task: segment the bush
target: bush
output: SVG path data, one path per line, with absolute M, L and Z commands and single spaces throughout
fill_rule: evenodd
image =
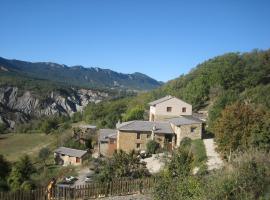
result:
M 205 193 L 206 199 L 212 200 L 219 199 L 228 199 L 232 200 L 243 199 L 262 199 L 267 192 L 268 187 L 270 183 L 270 177 L 269 179 L 270 171 L 270 157 L 269 153 L 266 153 L 255 150 L 250 150 L 242 155 L 238 154 L 233 160 L 231 164 L 224 169 L 218 171 L 210 176 L 207 180 L 207 184 L 205 184 Z
M 0 134 L 4 134 L 6 131 L 7 127 L 4 123 L 0 123 Z
M 190 147 L 192 142 L 191 138 L 185 137 L 181 140 L 180 145 L 180 146 L 185 148 L 185 147 L 189 148 Z
M 269 118 L 270 114 L 269 112 L 265 112 L 264 108 L 260 109 L 256 109 L 251 105 L 238 102 L 226 107 L 223 111 L 221 116 L 214 125 L 215 137 L 218 145 L 218 149 L 227 157 L 233 152 L 237 150 L 246 150 L 252 147 L 263 149 L 269 152 L 270 148 L 270 137 L 269 133 L 270 129 L 270 122 Z
M 160 147 L 159 143 L 155 142 L 157 141 L 151 140 L 148 142 L 147 142 L 146 146 L 147 152 L 151 154 L 155 154 L 159 148 Z
M 96 180 L 102 182 L 106 182 L 121 178 L 132 178 L 132 179 L 145 177 L 150 175 L 149 171 L 147 170 L 146 165 L 145 163 L 140 161 L 140 159 L 135 151 L 131 151 L 130 153 L 125 153 L 124 151 L 120 150 L 119 152 L 115 152 L 111 158 L 103 162 L 101 162 L 97 170 L 98 174 L 96 176 Z
M 123 119 L 123 121 L 140 120 L 142 120 L 144 117 L 144 108 L 140 106 L 137 106 L 128 111 L 127 112 L 124 116 Z

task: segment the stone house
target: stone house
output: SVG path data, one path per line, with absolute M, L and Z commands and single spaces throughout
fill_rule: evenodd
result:
M 69 165 L 73 165 L 77 166 L 83 164 L 83 162 L 87 159 L 88 155 L 88 153 L 87 151 L 75 149 L 63 147 L 58 147 L 54 152 L 55 165 L 56 164 L 65 166 Z
M 160 147 L 171 150 L 179 146 L 181 141 L 184 137 L 188 137 L 192 139 L 201 139 L 203 130 L 203 121 L 193 116 L 192 115 L 192 105 L 189 104 L 175 97 L 171 96 L 167 96 L 149 103 L 150 107 L 149 121 L 130 121 L 119 124 L 117 124 L 117 135 L 116 139 L 117 143 L 117 150 L 121 149 L 128 152 L 134 149 L 139 151 L 146 150 L 146 145 L 149 140 L 154 140 L 159 143 Z
M 149 121 L 158 121 L 163 120 L 169 118 L 188 115 L 192 115 L 192 105 L 189 104 L 173 96 L 169 95 L 162 98 L 149 103 L 150 107 L 149 117 Z
M 117 144 L 116 146 L 117 140 L 117 130 L 115 129 L 100 129 L 99 132 L 99 145 L 98 150 L 100 155 L 107 156 L 112 156 L 112 155 L 117 148 Z
M 172 128 L 168 122 L 160 122 L 140 121 L 130 121 L 121 124 L 117 126 L 118 133 L 117 134 L 117 149 L 121 149 L 127 152 L 133 150 L 133 149 L 138 150 L 146 150 L 146 145 L 149 140 L 154 140 L 158 142 L 162 148 L 166 148 L 168 147 L 168 145 L 171 150 L 174 145 L 174 135 L 175 135 Z

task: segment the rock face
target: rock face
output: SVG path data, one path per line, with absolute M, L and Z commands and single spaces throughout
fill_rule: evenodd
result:
M 25 122 L 29 121 L 32 117 L 37 117 L 53 115 L 71 115 L 75 112 L 80 111 L 89 103 L 92 102 L 96 103 L 108 97 L 108 93 L 96 91 L 84 89 L 78 89 L 78 90 L 71 88 L 69 92 L 53 91 L 48 95 L 42 98 L 35 95 L 30 91 L 21 91 L 16 87 L 8 87 L 0 87 L 0 123 L 4 123 L 10 127 L 10 128 L 14 128 L 15 123 L 20 122 Z

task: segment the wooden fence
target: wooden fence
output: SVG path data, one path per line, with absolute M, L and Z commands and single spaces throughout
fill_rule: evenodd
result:
M 0 200 L 78 200 L 93 199 L 101 197 L 114 196 L 127 195 L 139 193 L 149 193 L 153 188 L 156 181 L 152 178 L 144 178 L 146 179 L 123 180 L 118 180 L 106 183 L 92 183 L 78 186 L 74 187 L 61 187 L 57 186 L 50 193 L 46 191 L 46 188 L 39 188 L 35 190 L 29 191 L 4 192 L 0 192 Z

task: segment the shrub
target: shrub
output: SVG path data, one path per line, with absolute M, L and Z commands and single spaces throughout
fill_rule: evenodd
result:
M 147 142 L 146 146 L 147 152 L 151 154 L 155 154 L 157 150 L 158 150 L 160 146 L 159 143 L 153 140 L 149 140 L 151 141 Z

